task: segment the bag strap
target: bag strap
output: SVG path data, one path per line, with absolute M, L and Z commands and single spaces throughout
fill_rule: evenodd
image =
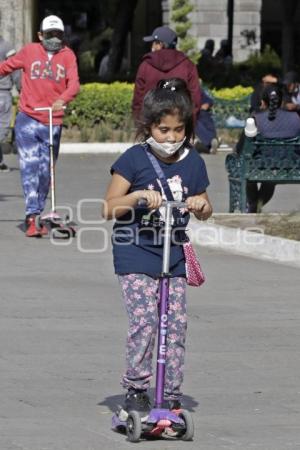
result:
M 158 177 L 161 183 L 165 193 L 168 200 L 169 201 L 174 201 L 174 198 L 164 173 L 162 169 L 154 155 L 150 152 L 148 148 L 145 148 L 146 153 Z
M 150 150 L 149 151 L 148 145 L 145 145 L 144 148 L 147 155 L 160 181 L 168 201 L 174 201 L 174 198 L 164 173 L 156 158 Z M 181 215 L 178 210 L 177 208 L 173 208 L 172 211 L 173 216 L 175 220 L 176 223 L 177 219 L 182 219 Z M 188 238 L 185 232 L 186 231 L 180 230 L 180 233 L 182 242 L 187 242 Z

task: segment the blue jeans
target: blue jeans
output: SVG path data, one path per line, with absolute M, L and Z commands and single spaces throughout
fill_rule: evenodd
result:
M 21 112 L 16 116 L 15 131 L 15 136 L 18 149 L 22 186 L 25 199 L 25 208 L 26 216 L 33 214 L 39 214 L 43 212 L 50 186 L 50 165 L 49 142 L 49 126 L 42 123 Z M 61 126 L 56 124 L 53 128 L 54 158 L 57 159 L 58 155 L 61 132 Z
M 196 135 L 203 144 L 204 145 L 208 148 L 210 148 L 211 142 L 214 137 L 215 139 L 217 135 L 213 117 L 210 111 L 202 110 L 200 110 L 200 111 L 197 118 L 195 126 L 195 133 Z

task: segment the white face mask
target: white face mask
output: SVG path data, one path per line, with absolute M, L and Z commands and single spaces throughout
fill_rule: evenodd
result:
M 177 152 L 182 146 L 185 141 L 185 136 L 182 141 L 173 143 L 167 142 L 162 143 L 158 143 L 153 137 L 149 137 L 146 141 L 157 154 L 162 157 L 167 157 L 171 156 Z

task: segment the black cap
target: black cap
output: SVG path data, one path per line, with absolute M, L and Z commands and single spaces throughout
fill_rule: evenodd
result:
M 166 26 L 155 28 L 151 36 L 146 36 L 142 39 L 146 42 L 150 42 L 157 41 L 163 42 L 169 45 L 173 44 L 177 42 L 177 35 L 173 30 Z

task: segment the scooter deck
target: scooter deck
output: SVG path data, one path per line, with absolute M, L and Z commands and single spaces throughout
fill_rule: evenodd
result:
M 53 237 L 58 238 L 70 238 L 76 236 L 76 230 L 74 227 L 75 223 L 67 220 L 63 220 L 58 214 L 52 212 L 46 215 L 43 215 L 40 219 L 41 223 L 44 223 L 47 228 L 52 232 Z
M 142 421 L 142 433 L 146 436 L 176 437 L 177 433 L 185 430 L 185 422 L 174 412 L 167 409 L 161 408 L 153 408 L 150 412 L 147 419 L 144 421 Z M 127 420 L 128 413 L 124 410 L 120 409 L 118 413 L 114 414 L 112 418 L 112 429 L 122 432 L 126 432 Z

